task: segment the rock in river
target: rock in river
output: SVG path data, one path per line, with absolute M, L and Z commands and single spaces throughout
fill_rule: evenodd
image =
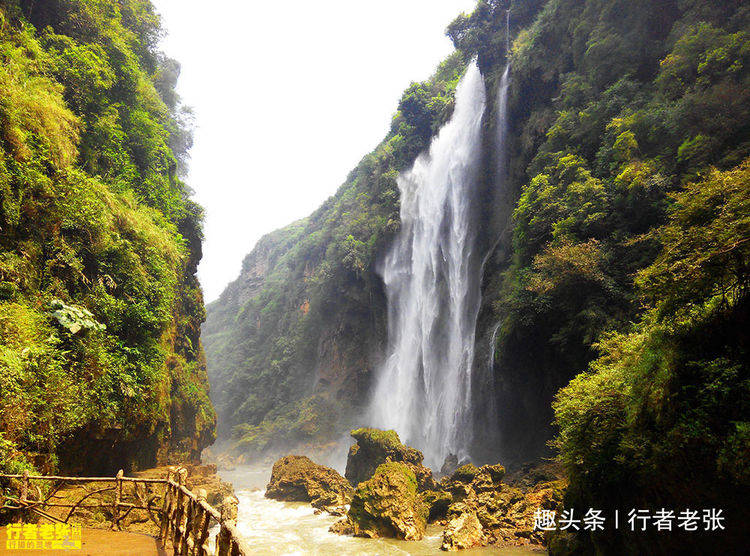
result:
M 419 540 L 423 538 L 428 517 L 429 509 L 418 493 L 416 476 L 409 466 L 400 462 L 388 462 L 379 466 L 372 477 L 368 480 L 360 483 L 355 491 L 347 518 L 355 536 L 372 537 L 389 537 L 407 540 Z
M 348 504 L 351 499 L 353 488 L 339 473 L 332 469 L 315 463 L 305 456 L 290 455 L 279 459 L 273 466 L 271 477 L 265 496 L 272 499 L 284 501 L 295 501 L 310 502 L 315 508 L 330 508 Z
M 403 444 L 395 431 L 372 428 L 361 428 L 352 431 L 351 435 L 357 442 L 350 448 L 346 464 L 345 477 L 355 486 L 373 476 L 376 470 L 380 465 L 389 461 L 396 462 L 402 462 L 409 466 L 417 480 L 419 490 L 434 490 L 436 486 L 430 469 L 422 465 L 423 455 L 420 451 Z
M 443 541 L 441 549 L 449 551 L 460 550 L 484 545 L 484 538 L 482 525 L 474 512 L 466 512 L 453 516 L 448 523 L 443 535 Z

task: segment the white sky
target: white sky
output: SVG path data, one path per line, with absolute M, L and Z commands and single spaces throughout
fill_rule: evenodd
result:
M 168 34 L 162 45 L 166 53 L 183 64 L 178 89 L 185 103 L 196 109 L 197 127 L 188 182 L 206 210 L 204 256 L 199 271 L 207 302 L 214 300 L 239 273 L 242 259 L 263 235 L 310 213 L 335 191 L 361 158 L 379 143 L 387 131 L 402 91 L 413 81 L 424 80 L 453 48 L 443 30 L 460 12 L 471 12 L 477 0 L 288 0 L 282 1 L 236 0 L 154 0 Z

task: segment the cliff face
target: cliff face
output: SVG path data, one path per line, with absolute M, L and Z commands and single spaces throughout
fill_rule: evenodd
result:
M 486 255 L 477 336 L 474 394 L 474 458 L 514 464 L 550 455 L 549 441 L 555 437 L 581 507 L 611 506 L 614 492 L 627 491 L 619 507 L 634 507 L 647 498 L 647 489 L 618 484 L 631 478 L 649 486 L 655 468 L 662 477 L 684 476 L 670 462 L 700 460 L 702 477 L 720 493 L 739 492 L 745 467 L 739 455 L 747 442 L 743 404 L 720 400 L 738 400 L 747 392 L 747 348 L 742 338 L 701 334 L 715 325 L 720 329 L 746 319 L 746 228 L 737 214 L 749 151 L 748 11 L 739 1 L 683 2 L 546 0 L 480 1 L 472 15 L 458 17 L 447 30 L 458 50 L 429 82 L 413 85 L 404 93 L 390 134 L 374 152 L 363 159 L 340 190 L 309 218 L 265 238 L 247 260 L 245 286 L 235 282 L 209 310 L 206 331 L 210 374 L 225 433 L 239 450 L 256 451 L 291 442 L 323 442 L 347 427 L 347 417 L 361 412 L 386 341 L 385 298 L 378 272 L 379 263 L 399 226 L 396 174 L 409 166 L 450 114 L 456 77 L 475 55 L 485 81 L 488 101 L 484 124 L 483 173 L 474 190 L 481 208 L 477 249 Z M 716 501 L 716 494 L 676 492 L 672 479 L 664 479 L 659 500 Z M 507 111 L 500 115 L 497 94 L 507 63 L 511 68 Z M 501 119 L 508 129 L 502 152 L 496 140 Z M 250 268 L 266 268 L 260 290 Z M 676 241 L 683 236 L 695 238 L 694 250 Z M 709 231 L 721 228 L 730 235 L 720 240 Z M 723 259 L 719 243 L 740 263 Z
M 106 474 L 173 461 L 197 461 L 202 449 L 214 440 L 215 414 L 210 403 L 200 326 L 206 315 L 196 269 L 201 257 L 201 208 L 189 200 L 189 191 L 180 179 L 191 138 L 174 87 L 180 67 L 156 50 L 160 23 L 149 2 L 123 0 L 107 4 L 85 0 L 24 2 L 0 1 L 0 276 L 0 468 L 11 473 L 25 468 Z

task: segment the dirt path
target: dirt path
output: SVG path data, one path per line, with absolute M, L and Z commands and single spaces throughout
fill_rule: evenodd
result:
M 61 550 L 7 549 L 7 531 L 5 527 L 0 527 L 0 556 L 10 555 L 17 556 L 95 556 L 172 556 L 172 550 L 165 550 L 155 538 L 144 534 L 85 528 L 82 531 L 80 549 Z

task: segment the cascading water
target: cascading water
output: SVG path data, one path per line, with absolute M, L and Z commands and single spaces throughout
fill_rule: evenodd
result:
M 476 234 L 471 200 L 480 164 L 481 124 L 486 102 L 484 82 L 476 64 L 472 62 L 457 88 L 454 114 L 432 142 L 428 152 L 420 155 L 411 169 L 397 178 L 401 194 L 401 230 L 385 260 L 383 275 L 388 301 L 389 342 L 387 359 L 380 371 L 371 406 L 371 419 L 377 426 L 395 429 L 405 442 L 424 451 L 427 465 L 438 467 L 449 453 L 465 456 L 471 439 L 471 374 L 473 365 L 476 324 L 480 295 L 480 272 L 474 247 Z
M 499 191 L 505 190 L 508 179 L 508 152 L 507 148 L 508 120 L 507 115 L 510 68 L 510 62 L 508 62 L 500 81 L 497 97 L 497 114 L 495 143 L 497 160 L 496 169 L 496 183 Z M 495 355 L 497 336 L 503 321 L 501 318 L 493 327 L 490 336 L 487 364 L 487 379 L 484 384 L 487 391 L 485 412 L 486 416 L 485 421 L 493 424 L 498 422 L 498 410 L 496 402 L 495 379 Z M 510 10 L 506 10 L 506 37 L 505 41 L 506 55 L 509 61 L 510 49 Z M 503 237 L 502 232 L 486 256 L 481 269 L 483 274 L 485 264 L 494 252 Z M 497 431 L 493 426 L 484 436 L 494 444 L 497 440 Z
M 510 63 L 508 63 L 501 78 L 497 98 L 497 118 L 496 151 L 497 155 L 496 178 L 498 189 L 504 188 L 507 182 L 508 165 L 507 138 L 508 128 L 507 113 L 510 67 Z M 495 344 L 497 333 L 502 322 L 501 320 L 494 326 L 490 336 L 489 365 L 490 372 L 494 371 Z M 506 13 L 506 54 L 510 49 L 509 30 L 509 20 L 510 12 L 509 9 Z M 494 244 L 488 256 L 492 254 L 503 236 L 501 235 Z

